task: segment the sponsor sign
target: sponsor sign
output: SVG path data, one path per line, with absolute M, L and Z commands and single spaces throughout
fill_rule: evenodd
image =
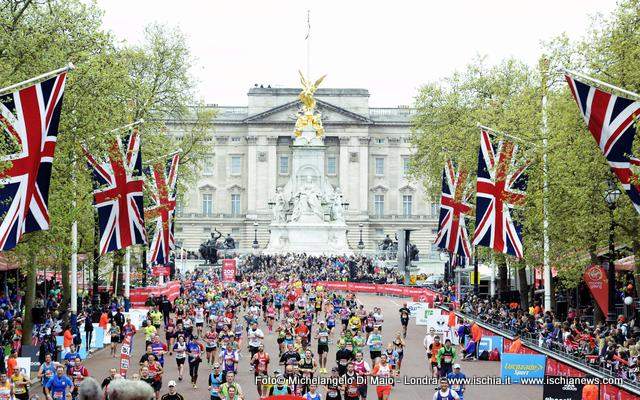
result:
M 124 339 L 121 347 L 120 368 L 120 374 L 124 379 L 130 366 L 130 357 L 133 350 L 133 343 L 131 335 L 127 335 Z
M 161 265 L 152 267 L 152 275 L 157 277 L 160 276 L 169 276 L 170 274 L 170 267 L 168 266 L 159 266 Z
M 591 265 L 584 271 L 584 280 L 592 295 L 605 315 L 608 311 L 608 306 L 609 302 L 608 297 L 608 282 L 607 271 L 602 266 L 596 265 Z
M 499 336 L 483 336 L 480 341 L 478 345 L 478 352 L 480 353 L 483 351 L 491 352 L 493 349 L 497 348 L 501 356 L 503 352 L 503 337 Z
M 507 353 L 501 354 L 501 378 L 504 380 L 509 379 L 511 383 L 520 383 L 522 379 L 536 379 L 534 378 L 544 379 L 546 360 L 546 355 L 519 354 Z
M 441 309 L 434 309 L 426 307 L 421 307 L 416 314 L 416 325 L 421 326 L 429 326 L 429 317 L 434 316 L 441 316 Z M 424 304 L 423 302 L 419 304 Z M 447 319 L 448 322 L 448 316 Z
M 559 377 L 547 376 L 547 379 L 544 384 L 543 389 L 543 399 L 548 400 L 582 400 L 582 394 L 583 384 L 573 382 L 551 383 L 554 379 L 560 380 L 567 377 Z
M 453 344 L 457 344 L 457 341 L 454 342 L 454 338 L 452 337 L 450 328 L 448 325 L 448 315 L 437 315 L 433 314 L 426 317 L 427 325 L 427 331 L 431 331 L 433 328 L 434 333 L 440 335 L 442 339 L 442 344 L 447 339 L 451 339 Z
M 227 282 L 235 282 L 236 270 L 236 259 L 224 259 L 222 262 L 222 281 Z

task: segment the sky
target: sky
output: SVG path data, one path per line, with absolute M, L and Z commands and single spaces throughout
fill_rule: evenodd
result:
M 179 28 L 185 34 L 195 62 L 191 72 L 198 82 L 198 97 L 211 104 L 243 106 L 247 103 L 246 93 L 255 83 L 283 87 L 299 87 L 298 70 L 306 72 L 307 58 L 307 10 L 310 10 L 310 74 L 313 79 L 328 74 L 321 87 L 348 88 L 367 88 L 370 93 L 370 106 L 391 107 L 411 104 L 420 86 L 462 69 L 477 55 L 487 55 L 489 63 L 497 63 L 505 57 L 517 57 L 532 65 L 536 65 L 541 53 L 541 42 L 564 32 L 574 39 L 582 37 L 590 26 L 591 16 L 597 13 L 607 14 L 615 8 L 615 0 L 399 0 L 392 1 L 362 0 L 253 0 L 97 0 L 98 5 L 105 11 L 104 26 L 115 34 L 118 39 L 133 44 L 142 42 L 144 25 L 155 22 Z

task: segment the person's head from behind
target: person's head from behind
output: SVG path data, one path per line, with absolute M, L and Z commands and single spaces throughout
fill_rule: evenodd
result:
M 154 392 L 151 386 L 145 382 L 138 380 L 117 379 L 108 385 L 107 395 L 110 400 L 151 400 L 154 396 Z M 96 398 L 97 399 L 103 398 L 101 396 Z
M 100 386 L 96 380 L 90 377 L 86 377 L 78 387 L 78 400 L 97 400 L 102 399 L 103 393 Z

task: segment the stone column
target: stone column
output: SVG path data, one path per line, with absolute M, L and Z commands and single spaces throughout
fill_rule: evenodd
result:
M 246 173 L 247 179 L 247 207 L 246 214 L 255 214 L 257 209 L 256 198 L 257 188 L 256 184 L 257 170 L 256 166 L 257 164 L 257 159 L 256 148 L 257 136 L 251 135 L 246 137 L 247 145 L 247 169 Z
M 357 210 L 352 207 L 356 205 L 356 200 L 352 194 L 350 187 L 350 183 L 353 184 L 353 178 L 350 178 L 349 173 L 349 146 L 350 138 L 347 136 L 341 136 L 339 139 L 339 151 L 338 168 L 339 184 L 343 194 L 343 198 L 350 203 L 349 209 L 350 211 Z
M 369 183 L 368 185 L 369 177 L 369 145 L 370 137 L 359 137 L 359 165 L 360 163 L 359 192 L 360 196 L 359 203 L 359 211 L 368 216 L 368 209 Z
M 268 160 L 268 201 L 272 200 L 275 195 L 277 181 L 277 177 L 278 165 L 279 161 L 277 157 L 277 146 L 278 136 L 267 136 Z

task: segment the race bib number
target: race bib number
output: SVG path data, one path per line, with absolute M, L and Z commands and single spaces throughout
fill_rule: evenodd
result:
M 342 366 L 346 366 L 348 362 L 346 361 L 348 360 L 342 359 L 340 361 L 339 359 L 339 364 Z
M 449 355 L 445 355 L 444 358 L 444 362 L 447 363 L 451 363 L 452 361 L 452 357 Z

